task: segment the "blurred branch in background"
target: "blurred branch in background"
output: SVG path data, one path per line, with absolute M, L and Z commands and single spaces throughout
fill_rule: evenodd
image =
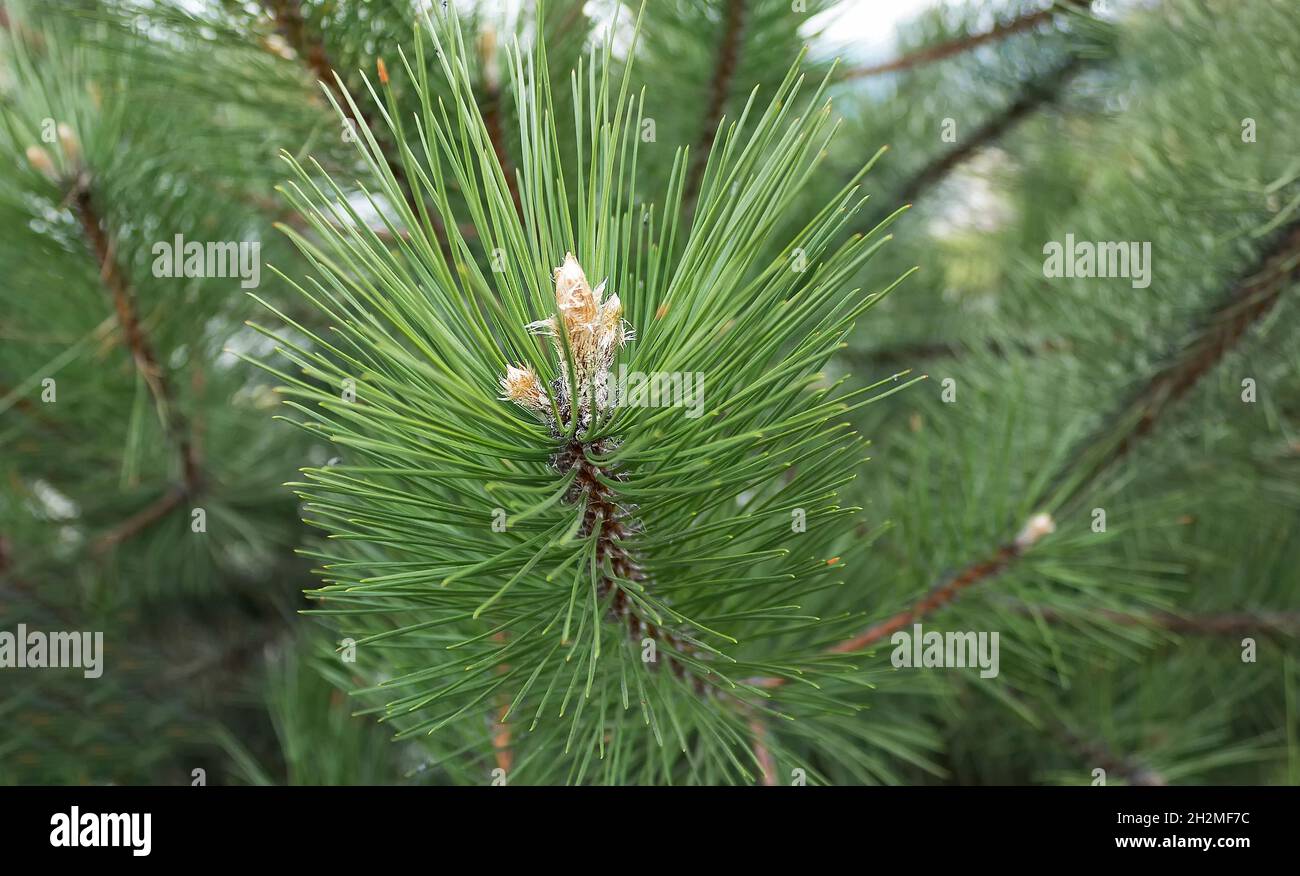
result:
M 1060 0 L 1049 7 L 1025 13 L 980 32 L 967 35 L 908 53 L 885 63 L 848 68 L 841 75 L 841 79 L 850 80 L 907 70 L 914 67 L 943 60 L 979 47 L 1035 28 L 1050 21 L 1067 8 L 1088 9 L 1089 0 Z

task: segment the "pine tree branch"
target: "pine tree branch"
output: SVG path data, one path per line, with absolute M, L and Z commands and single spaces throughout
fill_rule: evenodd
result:
M 35 423 L 55 434 L 66 437 L 69 433 L 62 423 L 51 417 L 29 399 L 20 397 L 13 401 L 12 407 L 19 412 L 27 416 Z M 7 399 L 15 390 L 7 385 L 0 382 L 0 401 Z
M 683 202 L 688 210 L 692 209 L 698 196 L 709 154 L 715 142 L 718 129 L 739 61 L 740 44 L 745 24 L 746 0 L 728 0 L 723 20 L 723 29 L 714 70 L 710 81 L 708 101 L 701 131 L 701 139 L 693 156 L 684 190 Z
M 1168 365 L 1153 375 L 1133 396 L 1112 421 L 1082 447 L 1108 443 L 1112 448 L 1084 472 L 1075 489 L 1094 481 L 1100 474 L 1128 453 L 1141 438 L 1151 433 L 1161 416 L 1234 348 L 1252 324 L 1271 311 L 1285 289 L 1300 276 L 1300 219 L 1283 230 L 1253 268 L 1212 309 L 1194 337 Z M 840 653 L 862 649 L 952 601 L 960 589 L 997 576 L 1023 554 L 1013 543 L 999 548 L 992 558 L 977 562 L 918 602 L 912 609 L 878 624 L 831 651 Z M 1116 756 L 1103 745 L 1089 742 L 1066 726 L 1057 724 L 1054 732 L 1075 750 L 1111 773 L 1118 774 L 1138 785 L 1165 785 L 1161 775 L 1128 759 Z M 1188 631 L 1234 632 L 1257 618 L 1227 617 L 1216 619 L 1189 620 L 1169 614 L 1159 618 L 1172 628 Z M 1105 441 L 1116 427 L 1121 429 L 1119 441 Z
M 1043 107 L 1057 101 L 1070 83 L 1087 65 L 1082 57 L 1071 56 L 1040 78 L 1025 84 L 1014 100 L 1000 112 L 986 121 L 960 144 L 933 159 L 908 179 L 891 202 L 913 203 L 960 166 L 986 147 L 997 141 L 1021 121 Z
M 1079 56 L 1071 56 L 1042 78 L 1024 86 L 1017 98 L 1000 113 L 987 121 L 960 146 L 936 158 L 907 180 L 897 200 L 912 202 L 985 147 L 1000 138 L 1020 121 L 1042 107 L 1058 99 L 1068 84 L 1084 68 L 1084 62 Z M 998 575 L 1017 559 L 1030 542 L 1022 545 L 1021 540 L 1030 530 L 1031 521 L 1016 539 L 997 548 L 990 556 L 967 567 L 960 573 L 932 589 L 929 594 L 910 608 L 869 627 L 860 634 L 830 649 L 830 653 L 846 653 L 867 648 L 919 619 L 949 604 L 968 588 Z M 772 677 L 750 680 L 755 685 L 770 689 L 782 686 L 787 679 Z M 755 755 L 759 756 L 761 740 L 754 734 L 752 743 Z
M 924 597 L 911 607 L 869 627 L 860 634 L 829 649 L 829 653 L 848 653 L 865 649 L 920 619 L 929 615 L 955 601 L 963 591 L 998 575 L 1022 553 L 1023 548 L 1015 543 L 1009 543 L 1001 546 L 987 558 L 967 567 L 957 575 L 934 588 Z
M 1266 635 L 1273 634 L 1290 637 L 1300 635 L 1300 612 L 1246 612 L 1187 615 L 1170 612 L 1127 612 L 1115 610 L 1069 613 L 1051 607 L 1021 606 L 1021 611 L 1050 623 L 1065 623 L 1082 619 L 1099 619 L 1119 626 L 1155 628 L 1188 635 Z
M 767 729 L 760 718 L 755 717 L 751 720 L 749 725 L 753 741 L 753 751 L 760 767 L 762 784 L 766 786 L 775 786 L 780 783 L 776 773 L 776 766 L 775 761 L 770 752 Z
M 263 5 L 272 19 L 281 35 L 297 54 L 310 74 L 329 88 L 348 121 L 354 126 L 364 125 L 371 131 L 391 174 L 396 181 L 411 212 L 417 216 L 421 215 L 414 188 L 397 153 L 397 147 L 385 133 L 385 127 L 379 123 L 374 114 L 363 109 L 355 113 L 339 81 L 340 79 L 320 35 L 310 31 L 303 20 L 297 0 L 262 0 Z M 450 253 L 450 244 L 441 218 L 431 211 L 429 215 L 435 236 L 445 253 Z
M 1076 485 L 1076 489 L 1095 480 L 1103 471 L 1125 455 L 1154 428 L 1160 416 L 1179 400 L 1238 343 L 1249 327 L 1273 309 L 1285 288 L 1300 276 L 1300 221 L 1289 224 L 1252 270 L 1228 292 L 1223 301 L 1212 310 L 1191 342 L 1165 367 L 1150 378 L 1105 428 L 1081 446 L 1094 446 L 1128 424 L 1109 453 L 1097 460 Z M 1009 542 L 941 584 L 909 608 L 867 628 L 864 632 L 830 649 L 830 653 L 847 653 L 865 649 L 954 601 L 966 588 L 997 577 L 1020 558 L 1026 546 L 1022 541 L 1028 526 L 1016 540 Z M 997 138 L 1015 122 L 1058 92 L 1080 68 L 1079 59 L 1070 59 L 1045 85 L 1019 98 L 1008 111 L 984 126 L 967 144 L 935 162 L 913 178 L 907 189 L 915 194 L 925 190 L 973 152 L 977 145 Z M 1116 623 L 1154 622 L 1175 631 L 1231 634 L 1261 630 L 1285 631 L 1291 628 L 1293 619 L 1286 615 L 1233 615 L 1205 618 L 1187 618 L 1167 614 L 1142 617 L 1109 617 Z M 1060 726 L 1057 734 L 1109 770 L 1127 776 L 1136 784 L 1165 784 L 1158 774 L 1120 758 Z M 776 688 L 785 683 L 783 677 L 754 680 L 761 687 Z
M 505 722 L 511 701 L 508 694 L 503 693 L 497 697 L 497 713 L 491 728 L 493 749 L 496 766 L 508 775 L 513 765 L 514 757 L 511 747 L 512 737 L 511 727 Z M 493 636 L 493 640 L 504 646 L 508 639 L 504 631 Z M 503 664 L 497 667 L 498 674 L 506 674 L 509 670 L 509 665 Z
M 1108 467 L 1130 450 L 1138 440 L 1151 432 L 1159 416 L 1178 400 L 1234 346 L 1253 323 L 1271 310 L 1284 289 L 1300 276 L 1300 219 L 1285 229 L 1259 261 L 1211 312 L 1196 336 L 1172 363 L 1156 373 L 1142 386 L 1117 420 L 1131 424 L 1116 442 L 1112 436 L 1113 426 L 1105 426 L 1081 446 L 1110 443 L 1115 448 L 1087 471 L 1075 488 L 1094 481 Z M 965 589 L 997 577 L 1018 560 L 1028 548 L 1055 528 L 1049 516 L 1040 514 L 1028 522 L 1016 538 L 932 589 L 913 606 L 867 628 L 860 634 L 827 650 L 831 654 L 849 653 L 867 648 L 910 624 L 952 603 Z M 785 678 L 767 678 L 752 681 L 762 687 L 775 688 L 785 684 Z M 1126 413 L 1137 409 L 1138 417 Z
M 844 654 L 863 650 L 891 636 L 896 632 L 952 603 L 966 590 L 978 584 L 998 576 L 1036 542 L 1052 531 L 1054 525 L 1047 515 L 1038 515 L 1027 523 L 1015 539 L 1001 546 L 986 558 L 968 566 L 956 575 L 940 583 L 910 607 L 870 626 L 861 633 L 828 649 L 827 654 Z M 787 680 L 784 676 L 750 680 L 755 685 L 770 689 L 784 685 Z
M 1000 23 L 986 31 L 957 38 L 903 55 L 891 61 L 875 65 L 862 66 L 846 70 L 841 77 L 845 81 L 905 70 L 958 55 L 986 44 L 999 41 L 1018 33 L 1032 29 L 1052 19 L 1069 7 L 1086 8 L 1090 0 L 1063 0 L 1060 4 L 1025 14 L 1006 22 Z
M 499 88 L 493 87 L 485 93 L 483 108 L 483 118 L 494 154 L 505 178 L 509 192 L 517 213 L 522 217 L 523 209 L 512 163 L 509 159 L 501 117 L 501 94 Z
M 1166 787 L 1167 781 L 1160 773 L 1131 757 L 1119 755 L 1103 742 L 1086 738 L 1062 722 L 1054 720 L 1047 721 L 1052 733 L 1089 766 L 1099 767 L 1105 771 L 1106 777 L 1117 776 L 1125 780 L 1129 785 Z
M 159 413 L 167 438 L 176 448 L 180 458 L 183 485 L 176 499 L 159 501 L 171 503 L 162 508 L 162 513 L 179 503 L 180 498 L 197 496 L 205 486 L 202 465 L 194 445 L 190 424 L 180 410 L 175 392 L 142 327 L 132 288 L 116 259 L 113 243 L 110 239 L 92 193 L 89 177 L 83 172 L 72 192 L 72 202 L 86 240 L 99 268 L 100 278 L 111 299 L 123 339 L 138 372 L 144 380 Z M 124 531 L 129 535 L 162 516 L 155 510 L 155 514 L 138 514 L 127 522 L 136 521 L 137 528 Z
M 127 541 L 165 516 L 180 504 L 187 494 L 180 489 L 170 489 L 156 500 L 112 529 L 97 538 L 91 547 L 94 553 L 104 553 L 117 545 Z
M 1275 236 L 1274 241 L 1252 270 L 1234 285 L 1201 321 L 1192 338 L 1127 401 L 1086 447 L 1102 446 L 1107 451 L 1092 459 L 1082 477 L 1088 482 L 1129 453 L 1138 441 L 1153 431 L 1162 415 L 1186 394 L 1237 345 L 1248 329 L 1272 310 L 1287 287 L 1300 278 L 1300 220 L 1294 220 Z M 1108 434 L 1118 434 L 1118 440 L 1105 441 Z
M 1018 690 L 1006 688 L 1007 694 L 1017 702 L 1021 710 L 1030 717 L 1031 726 L 1046 728 L 1048 732 L 1088 766 L 1094 768 L 1099 767 L 1105 771 L 1106 779 L 1116 776 L 1135 786 L 1166 786 L 1167 782 L 1163 775 L 1133 757 L 1120 755 L 1104 742 L 1086 737 L 1061 719 L 1043 714 Z
M 670 630 L 641 619 L 618 579 L 643 583 L 650 579 L 624 541 L 641 526 L 630 511 L 621 507 L 617 495 L 605 482 L 621 480 L 620 473 L 599 467 L 590 459 L 608 451 L 602 443 L 587 444 L 574 440 L 559 458 L 558 467 L 564 474 L 576 467 L 578 472 L 570 501 L 585 497 L 585 510 L 579 533 L 584 539 L 596 535 L 596 565 L 602 570 L 607 560 L 614 577 L 602 573 L 596 584 L 597 602 L 610 600 L 610 616 L 625 626 L 630 640 L 636 645 L 646 638 L 666 643 L 680 653 L 694 653 L 694 648 Z M 664 661 L 677 678 L 689 684 L 698 695 L 708 695 L 712 689 L 671 654 L 663 654 Z
M 510 725 L 503 722 L 510 704 L 508 702 L 501 706 L 492 725 L 492 743 L 494 751 L 494 758 L 496 766 L 508 774 L 513 765 L 514 755 L 511 747 L 512 737 Z
M 1173 363 L 1156 373 L 1123 409 L 1117 420 L 1131 425 L 1118 443 L 1087 472 L 1080 484 L 1092 481 L 1154 429 L 1157 419 L 1230 351 L 1254 322 L 1271 311 L 1288 285 L 1300 275 L 1300 220 L 1288 226 L 1260 260 L 1225 296 Z M 827 654 L 842 654 L 865 649 L 944 607 L 972 586 L 999 576 L 1018 560 L 1025 551 L 1054 527 L 1048 516 L 1040 515 L 1026 524 L 1017 537 L 934 588 L 911 607 L 873 625 L 829 650 Z M 1164 777 L 1142 765 L 1112 753 L 1106 747 L 1089 742 L 1060 723 L 1056 733 L 1075 750 L 1110 773 L 1124 777 L 1136 785 L 1165 785 Z M 1164 619 L 1168 625 L 1208 632 L 1234 632 L 1250 621 L 1238 616 L 1212 620 L 1190 621 L 1170 615 Z M 751 679 L 750 683 L 771 690 L 785 684 L 785 677 Z M 1102 442 L 1118 426 L 1108 425 L 1082 446 Z

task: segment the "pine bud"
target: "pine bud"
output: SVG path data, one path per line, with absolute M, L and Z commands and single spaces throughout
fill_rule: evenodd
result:
M 32 145 L 26 148 L 26 158 L 34 169 L 41 173 L 51 180 L 57 179 L 57 172 L 51 156 L 43 147 Z
M 564 261 L 554 272 L 557 305 L 571 333 L 577 327 L 590 325 L 595 319 L 599 300 L 592 290 L 582 268 L 572 253 L 566 253 Z
M 59 123 L 56 129 L 65 160 L 70 165 L 75 165 L 79 163 L 81 154 L 79 141 L 71 127 L 65 123 Z
M 1035 544 L 1045 536 L 1055 531 L 1055 522 L 1051 515 L 1046 513 L 1039 513 L 1029 519 L 1015 539 L 1015 546 L 1022 551 L 1027 549 Z
M 294 60 L 297 54 L 280 33 L 270 33 L 261 40 L 261 46 L 267 51 L 285 60 Z
M 503 399 L 513 402 L 525 408 L 539 413 L 545 411 L 549 406 L 549 400 L 540 381 L 532 369 L 525 365 L 524 367 L 508 366 L 506 376 L 501 379 Z
M 608 352 L 622 346 L 629 336 L 622 318 L 622 306 L 619 297 L 615 294 L 610 297 L 601 308 L 598 330 L 600 349 L 604 352 Z
M 490 94 L 495 94 L 499 91 L 500 81 L 497 59 L 497 36 L 495 28 L 489 24 L 479 33 L 478 46 L 483 72 L 485 90 Z
M 576 412 L 580 422 L 586 422 L 595 410 L 604 410 L 608 402 L 608 393 L 602 389 L 606 384 L 615 353 L 632 335 L 622 318 L 623 308 L 618 295 L 612 295 L 602 304 L 605 282 L 592 289 L 581 266 L 572 253 L 566 253 L 563 263 L 554 272 L 556 303 L 563 330 L 555 317 L 530 323 L 526 327 L 530 332 L 551 337 L 560 374 L 554 387 L 561 410 L 568 407 L 572 388 L 576 387 L 578 395 Z M 544 410 L 550 402 L 532 372 L 511 367 L 502 381 L 506 399 L 533 410 Z M 571 380 L 569 372 L 570 355 L 574 370 Z

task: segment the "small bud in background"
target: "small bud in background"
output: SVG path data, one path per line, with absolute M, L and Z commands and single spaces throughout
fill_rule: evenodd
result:
M 58 138 L 66 162 L 70 165 L 75 165 L 79 163 L 81 154 L 79 141 L 70 125 L 60 122 L 57 127 Z
M 1051 515 L 1046 513 L 1039 513 L 1029 519 L 1015 539 L 1015 546 L 1022 551 L 1034 545 L 1044 537 L 1055 531 L 1055 522 Z
M 389 75 L 385 63 L 382 58 L 377 58 L 377 71 L 380 82 L 386 86 L 389 82 Z
M 57 179 L 57 172 L 53 161 L 49 153 L 40 146 L 32 145 L 27 148 L 26 155 L 28 161 L 34 169 L 41 173 L 51 180 Z
M 495 28 L 488 24 L 480 33 L 478 39 L 478 47 L 483 73 L 484 88 L 491 94 L 495 94 L 499 91 L 500 83 L 500 77 L 497 59 L 497 37 Z
M 273 33 L 262 39 L 262 46 L 270 52 L 286 60 L 292 60 L 296 57 L 296 53 L 283 37 L 277 33 Z

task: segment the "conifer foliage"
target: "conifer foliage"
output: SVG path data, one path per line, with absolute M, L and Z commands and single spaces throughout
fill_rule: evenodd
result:
M 678 161 L 661 206 L 637 196 L 638 97 L 630 92 L 631 70 L 611 68 L 609 46 L 578 67 L 574 80 L 576 167 L 553 161 L 560 135 L 546 95 L 546 56 L 510 53 L 516 105 L 523 107 L 518 187 L 527 210 L 518 217 L 460 60 L 466 52 L 453 19 L 447 39 L 428 22 L 453 112 L 428 109 L 418 123 L 423 151 L 404 150 L 405 171 L 420 201 L 426 179 L 436 202 L 444 173 L 465 193 L 465 218 L 441 205 L 453 252 L 469 253 L 458 227 L 467 219 L 495 261 L 486 273 L 464 260 L 460 276 L 447 264 L 424 218 L 407 211 L 391 230 L 407 243 L 392 253 L 330 183 L 317 183 L 300 163 L 291 195 L 321 239 L 295 238 L 321 274 L 301 290 L 323 309 L 339 336 L 330 340 L 291 322 L 311 343 L 282 348 L 303 371 L 286 392 L 306 427 L 340 446 L 341 462 L 308 471 L 299 488 L 311 520 L 339 539 L 384 546 L 382 558 L 322 550 L 327 585 L 314 592 L 343 635 L 379 655 L 387 677 L 374 692 L 402 735 L 438 733 L 456 721 L 487 741 L 483 713 L 500 700 L 520 775 L 533 781 L 615 779 L 645 782 L 758 778 L 760 767 L 746 742 L 753 711 L 768 709 L 762 678 L 797 677 L 808 690 L 782 707 L 812 713 L 854 707 L 817 698 L 816 676 L 852 668 L 819 658 L 818 645 L 834 635 L 798 604 L 803 594 L 841 584 L 853 514 L 837 491 L 853 478 L 864 449 L 844 418 L 887 389 L 828 380 L 820 370 L 863 313 L 895 284 L 864 291 L 849 281 L 884 241 L 878 234 L 832 243 L 862 205 L 855 178 L 793 239 L 777 236 L 803 178 L 815 172 L 834 127 L 822 83 L 809 89 L 794 69 L 766 107 L 750 106 L 719 141 L 689 225 L 679 217 L 685 160 Z M 425 47 L 419 42 L 402 68 L 422 95 Z M 382 157 L 373 141 L 362 157 L 383 180 Z M 381 194 L 403 211 L 392 179 Z M 576 756 L 571 762 L 550 757 L 555 746 Z
M 535 3 L 296 0 L 0 0 L 0 635 L 23 628 L 103 632 L 102 675 L 47 665 L 0 669 L 0 782 L 611 784 L 1105 783 L 1300 782 L 1295 642 L 1300 630 L 1298 231 L 1300 28 L 1283 0 L 941 2 L 898 24 L 888 56 L 867 56 L 840 41 L 842 23 L 870 18 L 865 0 Z

